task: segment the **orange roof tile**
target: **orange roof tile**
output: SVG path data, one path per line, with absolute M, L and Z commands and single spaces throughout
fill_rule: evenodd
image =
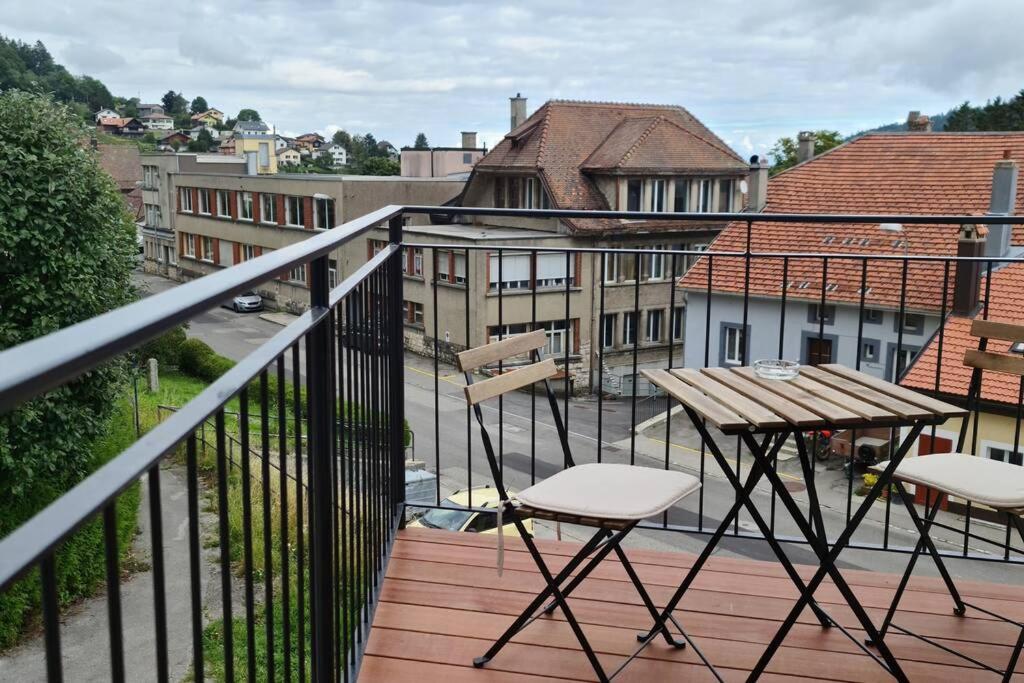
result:
M 868 134 L 769 179 L 766 213 L 859 213 L 980 215 L 988 211 L 994 165 L 1008 149 L 1011 158 L 1024 160 L 1024 133 L 916 133 Z M 751 251 L 902 255 L 905 247 L 895 241 L 901 236 L 881 232 L 876 224 L 845 225 L 760 223 L 755 220 L 752 226 Z M 907 307 L 919 310 L 940 310 L 944 268 L 942 263 L 913 263 L 908 268 Z M 955 256 L 958 226 L 908 225 L 903 226 L 909 254 Z M 896 307 L 900 303 L 901 262 L 873 261 L 868 268 L 866 305 Z M 860 300 L 861 262 L 833 260 L 829 261 L 827 300 L 856 303 Z M 821 296 L 822 264 L 821 259 L 791 260 L 788 276 L 790 297 L 815 300 Z M 755 259 L 751 263 L 750 292 L 755 295 L 778 297 L 782 290 L 782 260 Z M 744 292 L 744 260 L 715 257 L 712 271 L 714 291 L 740 293 Z M 719 251 L 743 251 L 746 247 L 746 223 L 732 223 L 716 239 L 710 248 Z M 683 287 L 705 290 L 707 283 L 707 259 L 702 257 L 681 281 Z M 1024 230 L 1014 230 L 1014 244 L 1024 244 Z M 1024 182 L 1018 188 L 1018 206 L 1024 207 Z
M 972 369 L 963 365 L 964 351 L 970 348 L 977 348 L 978 338 L 970 335 L 971 319 L 966 317 L 950 316 L 942 327 L 942 351 L 940 368 L 939 338 L 937 333 L 911 365 L 901 382 L 905 386 L 932 392 L 936 392 L 936 375 L 939 379 L 938 393 L 953 396 L 966 397 L 971 376 Z M 988 319 L 1021 324 L 1021 313 L 1024 309 L 1024 263 L 1013 263 L 993 272 L 991 289 L 988 294 L 989 308 Z M 982 383 L 982 396 L 985 400 L 1017 406 L 1021 379 L 1015 375 L 985 371 Z M 987 349 L 1003 353 L 1008 347 L 1007 342 L 991 340 Z M 987 278 L 982 278 L 980 291 L 985 292 Z

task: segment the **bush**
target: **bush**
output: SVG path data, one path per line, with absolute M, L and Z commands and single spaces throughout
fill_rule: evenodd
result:
M 186 341 L 185 326 L 179 326 L 161 336 L 151 340 L 140 347 L 137 351 L 140 364 L 144 364 L 151 358 L 156 358 L 161 368 L 168 367 L 178 367 L 180 363 L 180 348 Z
M 195 338 L 186 340 L 179 345 L 179 352 L 178 367 L 182 372 L 195 378 L 207 382 L 213 382 L 235 365 L 234 361 L 215 353 L 211 347 L 204 342 Z

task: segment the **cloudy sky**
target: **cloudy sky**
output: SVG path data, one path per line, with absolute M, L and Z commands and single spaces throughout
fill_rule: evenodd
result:
M 1019 33 L 1024 24 L 1024 3 L 1019 0 L 865 0 L 661 1 L 541 0 L 512 3 L 435 0 L 223 0 L 156 5 L 107 0 L 0 0 L 0 33 L 26 41 L 42 40 L 71 71 L 100 77 L 114 93 L 156 102 L 168 88 L 203 97 L 232 116 L 241 107 L 255 108 L 282 133 L 368 131 L 401 147 L 423 130 L 433 145 L 458 145 L 460 130 L 477 130 L 489 148 L 508 130 L 508 97 L 518 92 L 529 98 L 529 111 L 551 98 L 683 104 L 743 154 L 764 151 L 776 138 L 804 129 L 831 128 L 847 133 L 904 118 L 910 108 L 937 114 L 965 100 L 977 102 L 1024 88 L 1024 50 L 1019 50 Z

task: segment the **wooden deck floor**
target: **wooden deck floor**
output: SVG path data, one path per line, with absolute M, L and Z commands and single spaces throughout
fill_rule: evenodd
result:
M 594 673 L 559 611 L 537 621 L 516 637 L 485 669 L 473 669 L 471 659 L 481 654 L 543 586 L 542 579 L 520 541 L 507 538 L 504 577 L 495 575 L 495 536 L 410 529 L 399 533 L 382 591 L 359 680 L 363 683 L 413 681 L 538 683 L 553 680 L 595 680 Z M 721 558 L 709 562 L 675 615 L 727 681 L 743 681 L 797 597 L 796 591 L 778 564 Z M 649 618 L 620 564 L 608 559 L 575 592 L 569 602 L 608 671 L 636 647 L 634 634 L 648 626 Z M 966 618 L 952 616 L 950 599 L 937 579 L 914 579 L 903 599 L 899 622 L 919 632 L 944 639 L 950 646 L 998 667 L 1004 666 L 1017 633 L 1013 627 L 970 610 Z M 822 631 L 808 611 L 775 656 L 763 680 L 883 681 L 892 679 L 836 629 Z M 888 641 L 912 681 L 995 681 L 998 677 L 917 640 L 893 633 Z M 690 648 L 676 652 L 657 639 L 616 681 L 714 681 Z M 628 554 L 656 603 L 664 604 L 693 560 L 691 555 L 630 549 Z M 960 581 L 965 599 L 1024 621 L 1024 591 L 1014 587 Z M 895 588 L 897 576 L 867 572 L 846 572 L 846 577 L 877 623 Z M 831 583 L 825 583 L 816 594 L 827 612 L 852 631 L 857 622 Z M 539 541 L 539 546 L 554 571 L 579 547 L 567 542 Z M 803 566 L 800 572 L 809 577 L 813 568 Z M 1024 680 L 1024 662 L 1015 677 Z

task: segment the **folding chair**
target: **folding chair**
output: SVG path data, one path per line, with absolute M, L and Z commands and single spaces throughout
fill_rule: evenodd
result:
M 547 585 L 483 656 L 474 659 L 474 666 L 483 667 L 519 632 L 543 614 L 548 614 L 559 607 L 601 682 L 608 681 L 623 669 L 628 660 L 609 676 L 605 672 L 567 602 L 568 596 L 605 557 L 614 551 L 652 618 L 658 621 L 659 613 L 620 544 L 642 519 L 658 515 L 700 487 L 699 479 L 686 473 L 620 464 L 574 464 L 563 420 L 549 380 L 558 372 L 553 359 L 541 360 L 539 351 L 546 343 L 545 331 L 537 330 L 462 352 L 458 356 L 458 367 L 466 376 L 465 396 L 476 416 L 494 483 L 501 497 L 498 526 L 500 531 L 505 518 L 511 519 Z M 480 406 L 481 402 L 543 381 L 563 453 L 565 469 L 519 493 L 513 501 L 508 494 Z M 522 521 L 530 517 L 597 528 L 596 533 L 556 575 L 551 573 Z M 536 362 L 474 383 L 472 374 L 475 369 L 527 353 Z M 672 619 L 685 641 L 676 641 L 663 621 L 660 633 L 669 644 L 680 649 L 691 641 L 677 621 Z M 499 535 L 499 569 L 503 541 Z M 573 577 L 573 572 L 582 565 L 582 569 Z M 694 652 L 704 659 L 695 645 Z
M 956 452 L 907 458 L 895 469 L 894 484 L 918 531 L 920 536 L 879 632 L 882 639 L 890 628 L 929 643 L 978 666 L 1001 675 L 1004 681 L 1009 681 L 1017 665 L 1024 642 L 1024 624 L 966 601 L 962 598 L 929 534 L 944 496 L 950 495 L 966 500 L 969 505 L 985 505 L 1007 516 L 1006 553 L 1010 545 L 1009 527 L 1013 526 L 1024 541 L 1024 467 L 963 452 L 969 424 L 973 424 L 972 435 L 972 451 L 977 448 L 983 369 L 1020 377 L 1019 396 L 1024 396 L 1024 357 L 986 350 L 989 338 L 1013 343 L 1024 342 L 1024 326 L 983 320 L 973 320 L 970 334 L 979 338 L 978 348 L 965 351 L 964 365 L 973 368 L 967 396 L 968 415 L 961 423 Z M 999 669 L 892 622 L 900 601 L 919 556 L 926 550 L 933 559 L 954 603 L 954 615 L 963 616 L 968 607 L 1015 626 L 1019 631 L 1006 669 Z M 926 498 L 924 519 L 919 514 L 905 488 L 905 482 L 930 489 Z M 1018 400 L 1015 452 L 1019 453 L 1022 408 Z M 883 470 L 887 463 L 879 463 L 871 469 Z

